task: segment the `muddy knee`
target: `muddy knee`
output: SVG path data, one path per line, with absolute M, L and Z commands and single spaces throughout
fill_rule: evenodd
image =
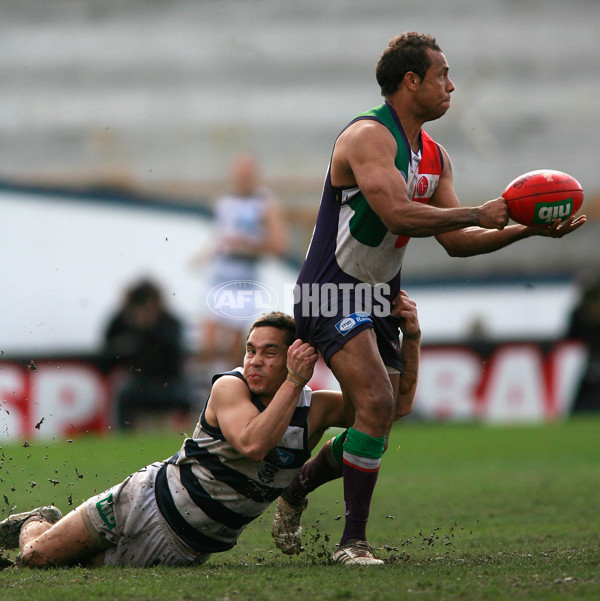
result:
M 50 563 L 37 548 L 36 542 L 29 542 L 24 545 L 17 557 L 17 563 L 25 567 L 45 567 L 50 565 Z

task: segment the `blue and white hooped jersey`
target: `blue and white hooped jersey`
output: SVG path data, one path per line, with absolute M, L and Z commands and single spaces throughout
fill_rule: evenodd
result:
M 295 475 L 310 456 L 307 419 L 312 393 L 311 389 L 305 385 L 287 430 L 275 448 L 261 462 L 255 462 L 240 453 L 228 443 L 220 429 L 212 426 L 206 422 L 204 409 L 192 437 L 185 440 L 180 451 L 163 465 L 156 479 L 156 498 L 159 509 L 172 529 L 185 543 L 198 552 L 218 552 L 227 550 L 234 546 L 246 525 L 263 513 L 291 482 Z M 242 368 L 214 376 L 213 383 L 222 376 L 234 376 L 243 380 Z M 251 392 L 251 401 L 262 412 L 266 407 Z

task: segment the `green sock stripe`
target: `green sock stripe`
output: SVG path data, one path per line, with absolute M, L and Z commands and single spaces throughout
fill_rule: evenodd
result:
M 336 436 L 332 441 L 331 445 L 331 449 L 333 457 L 337 463 L 341 466 L 343 465 L 343 448 L 346 437 L 348 431 L 346 430 Z
M 385 445 L 386 437 L 372 437 L 351 427 L 348 431 L 344 445 L 344 451 L 353 455 L 374 459 L 380 459 L 383 454 Z

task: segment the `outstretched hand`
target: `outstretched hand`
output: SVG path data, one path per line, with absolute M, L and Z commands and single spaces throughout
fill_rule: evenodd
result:
M 574 216 L 569 217 L 566 221 L 556 220 L 549 226 L 544 227 L 536 226 L 538 227 L 530 226 L 529 228 L 534 235 L 556 238 L 560 238 L 576 230 L 585 224 L 587 220 L 586 215 L 581 215 L 576 217 Z

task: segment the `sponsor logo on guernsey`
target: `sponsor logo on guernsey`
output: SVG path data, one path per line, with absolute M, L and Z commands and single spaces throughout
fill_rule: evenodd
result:
M 421 176 L 420 176 L 417 182 L 416 191 L 419 197 L 420 196 L 425 196 L 429 187 L 429 182 L 427 176 L 423 175 Z
M 559 219 L 564 222 L 571 214 L 573 205 L 572 197 L 557 202 L 541 203 L 536 203 L 533 224 L 549 224 Z
M 103 521 L 110 530 L 113 530 L 116 526 L 113 503 L 113 496 L 111 492 L 106 498 L 102 499 L 96 503 L 96 507 L 99 514 Z
M 359 325 L 365 322 L 372 322 L 372 321 L 368 313 L 358 312 L 346 316 L 335 325 L 336 329 L 341 333 L 339 334 L 345 335 L 353 329 Z
M 415 185 L 413 199 L 427 199 L 432 197 L 439 183 L 439 175 L 433 174 L 419 174 Z

